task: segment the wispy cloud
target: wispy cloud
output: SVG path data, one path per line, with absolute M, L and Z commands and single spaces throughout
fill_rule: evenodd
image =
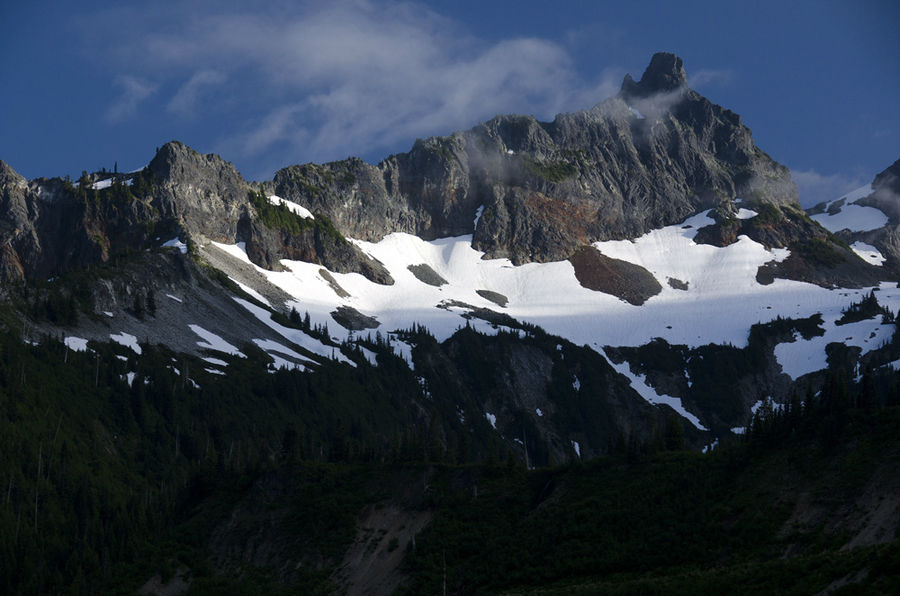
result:
M 858 176 L 851 176 L 839 173 L 833 174 L 822 174 L 814 170 L 791 170 L 791 177 L 797 186 L 801 205 L 808 208 L 824 201 L 830 201 L 838 198 L 850 191 L 859 188 L 869 182 Z
M 107 121 L 111 123 L 119 123 L 134 116 L 140 104 L 156 92 L 158 86 L 139 77 L 128 75 L 119 75 L 114 79 L 114 84 L 121 89 L 120 93 L 106 110 L 105 116 Z
M 472 36 L 458 23 L 418 4 L 364 0 L 350 0 L 330 3 L 273 3 L 251 13 L 237 3 L 186 5 L 165 2 L 152 9 L 119 9 L 105 16 L 111 21 L 138 24 L 107 42 L 116 49 L 108 54 L 144 78 L 130 78 L 124 94 L 110 110 L 111 120 L 122 120 L 134 114 L 139 104 L 158 88 L 141 80 L 160 80 L 160 90 L 175 89 L 164 105 L 169 114 L 199 118 L 215 91 L 228 108 L 219 107 L 228 124 L 214 149 L 277 166 L 303 160 L 319 161 L 386 149 L 421 135 L 445 134 L 500 113 L 515 112 L 550 118 L 557 112 L 589 107 L 617 91 L 623 73 L 608 74 L 589 81 L 579 76 L 566 46 L 546 39 L 522 37 L 489 42 Z
M 177 114 L 185 117 L 192 115 L 198 102 L 209 88 L 220 85 L 226 81 L 226 75 L 216 70 L 202 70 L 193 74 L 188 81 L 183 84 L 172 99 L 168 103 L 166 108 L 168 112 Z
M 731 70 L 705 69 L 701 69 L 690 74 L 688 78 L 688 82 L 689 86 L 695 89 L 700 89 L 707 86 L 716 85 L 720 86 L 729 84 L 734 76 Z

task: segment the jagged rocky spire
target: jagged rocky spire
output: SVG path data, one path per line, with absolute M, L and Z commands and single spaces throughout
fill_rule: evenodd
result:
M 661 52 L 654 54 L 649 65 L 644 72 L 639 82 L 635 82 L 631 76 L 626 73 L 621 90 L 624 96 L 644 97 L 663 92 L 667 92 L 687 87 L 686 75 L 682 59 L 674 54 Z

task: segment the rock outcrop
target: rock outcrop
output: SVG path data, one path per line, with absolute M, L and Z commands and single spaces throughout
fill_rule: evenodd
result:
M 866 233 L 858 234 L 859 240 L 877 247 L 886 258 L 884 267 L 900 276 L 900 158 L 890 166 L 876 176 L 872 183 L 873 192 L 868 196 L 855 202 L 859 205 L 873 207 L 883 212 L 888 218 L 888 223 L 882 228 Z
M 71 268 L 107 262 L 112 256 L 158 246 L 177 235 L 182 241 L 235 243 L 245 241 L 251 261 L 270 269 L 280 269 L 280 259 L 294 259 L 318 263 L 338 272 L 358 272 L 378 283 L 393 283 L 387 271 L 340 235 L 324 218 L 315 220 L 297 234 L 261 217 L 252 203 L 255 191 L 230 163 L 215 155 L 202 155 L 177 141 L 165 144 L 145 169 L 131 175 L 86 174 L 75 184 L 63 179 L 39 179 L 29 182 L 4 163 L 0 161 L 0 280 L 12 281 L 51 276 Z
M 656 54 L 639 82 L 627 75 L 619 94 L 586 111 L 559 115 L 551 122 L 540 122 L 528 116 L 500 116 L 464 132 L 417 141 L 409 153 L 393 155 L 374 167 L 355 158 L 321 165 L 290 166 L 275 174 L 276 194 L 326 214 L 345 235 L 374 241 L 395 230 L 429 238 L 473 233 L 473 245 L 493 257 L 508 257 L 517 263 L 566 259 L 579 247 L 597 240 L 631 238 L 657 227 L 673 224 L 700 210 L 727 204 L 736 196 L 748 203 L 796 204 L 798 194 L 787 170 L 755 146 L 750 131 L 736 114 L 710 102 L 687 86 L 682 60 L 670 54 Z M 484 208 L 476 226 L 477 209 Z

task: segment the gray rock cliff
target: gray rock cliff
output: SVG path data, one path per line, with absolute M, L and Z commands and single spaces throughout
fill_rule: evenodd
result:
M 656 54 L 639 82 L 627 76 L 619 94 L 585 111 L 559 115 L 551 122 L 540 122 L 529 116 L 500 116 L 466 131 L 416 142 L 410 152 L 391 156 L 374 167 L 355 158 L 321 165 L 308 164 L 286 168 L 276 173 L 274 185 L 278 195 L 326 214 L 346 236 L 375 241 L 395 230 L 429 238 L 473 233 L 473 245 L 493 257 L 508 257 L 517 263 L 566 259 L 579 247 L 597 240 L 631 238 L 655 227 L 676 223 L 697 211 L 726 204 L 738 196 L 748 203 L 796 204 L 798 194 L 787 170 L 754 145 L 751 133 L 736 114 L 709 101 L 687 86 L 683 62 L 671 54 Z M 481 206 L 485 210 L 475 227 L 476 213 Z

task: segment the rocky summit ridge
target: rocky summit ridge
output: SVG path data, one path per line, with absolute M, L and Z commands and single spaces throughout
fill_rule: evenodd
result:
M 491 257 L 508 257 L 516 264 L 566 259 L 579 247 L 597 240 L 632 238 L 654 228 L 672 224 L 705 208 L 728 207 L 737 196 L 749 203 L 796 204 L 798 194 L 787 170 L 754 145 L 750 131 L 736 114 L 712 103 L 688 87 L 681 59 L 669 54 L 656 54 L 639 82 L 627 75 L 619 94 L 585 111 L 559 115 L 551 122 L 541 122 L 529 116 L 502 115 L 460 133 L 416 141 L 410 152 L 394 155 L 373 166 L 354 158 L 320 165 L 309 164 L 284 168 L 275 175 L 274 190 L 280 196 L 326 214 L 347 236 L 374 241 L 395 230 L 426 238 L 474 234 L 473 245 Z
M 373 166 L 355 157 L 332 163 L 289 166 L 277 172 L 273 181 L 257 186 L 243 179 L 232 164 L 214 155 L 201 155 L 177 141 L 165 144 L 145 169 L 137 174 L 86 173 L 77 183 L 59 179 L 27 181 L 3 163 L 0 272 L 5 280 L 50 275 L 66 268 L 109 260 L 110 254 L 147 247 L 167 233 L 196 242 L 244 242 L 252 262 L 269 269 L 278 269 L 282 258 L 315 262 L 339 272 L 356 271 L 379 283 L 392 282 L 386 271 L 343 238 L 377 241 L 390 232 L 406 232 L 426 239 L 473 234 L 473 246 L 490 257 L 509 257 L 515 264 L 563 260 L 593 241 L 633 238 L 649 230 L 676 223 L 701 210 L 715 208 L 726 214 L 734 211 L 733 198 L 742 198 L 746 207 L 763 203 L 796 206 L 797 193 L 787 170 L 754 145 L 750 131 L 733 112 L 716 105 L 688 87 L 682 59 L 670 54 L 655 54 L 639 82 L 626 75 L 620 93 L 584 111 L 558 115 L 551 123 L 520 115 L 499 116 L 465 131 L 416 141 L 409 152 L 393 155 Z M 317 215 L 284 233 L 284 227 L 266 225 L 252 201 L 271 193 L 305 207 Z M 70 244 L 58 248 L 60 237 Z

